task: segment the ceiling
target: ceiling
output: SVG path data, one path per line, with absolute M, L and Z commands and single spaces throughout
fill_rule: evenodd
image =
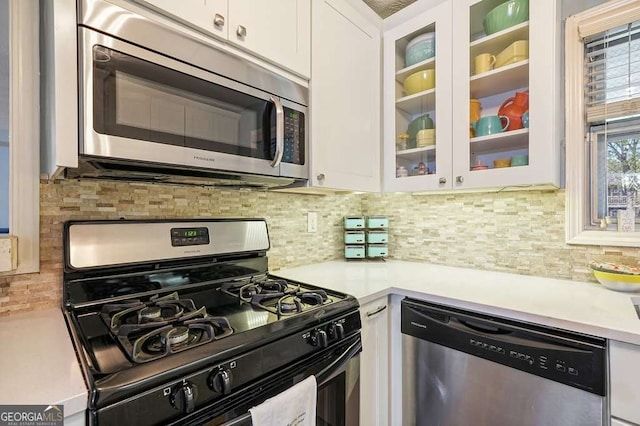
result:
M 417 0 L 362 0 L 383 19 L 402 9 Z

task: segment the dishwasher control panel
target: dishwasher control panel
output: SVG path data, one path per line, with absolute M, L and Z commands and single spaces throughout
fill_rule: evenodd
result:
M 445 307 L 412 300 L 406 299 L 402 301 L 401 316 L 401 330 L 403 334 L 438 344 L 571 386 L 596 394 L 605 396 L 606 340 L 563 330 L 547 328 L 534 324 L 523 323 Z

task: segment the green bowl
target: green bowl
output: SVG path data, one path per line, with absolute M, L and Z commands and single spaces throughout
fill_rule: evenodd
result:
M 512 0 L 501 4 L 490 11 L 485 17 L 483 21 L 484 28 L 487 35 L 490 35 L 526 21 L 529 19 L 529 0 Z

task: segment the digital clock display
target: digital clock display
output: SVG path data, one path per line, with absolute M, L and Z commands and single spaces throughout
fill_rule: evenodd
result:
M 171 245 L 175 247 L 210 244 L 208 228 L 204 227 L 200 228 L 171 228 Z

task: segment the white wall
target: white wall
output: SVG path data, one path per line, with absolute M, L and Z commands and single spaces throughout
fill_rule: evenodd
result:
M 8 207 L 9 199 L 9 187 L 8 183 L 9 173 L 9 150 L 8 145 L 4 145 L 0 139 L 0 228 L 9 228 L 9 211 Z M 3 132 L 0 130 L 0 138 Z

